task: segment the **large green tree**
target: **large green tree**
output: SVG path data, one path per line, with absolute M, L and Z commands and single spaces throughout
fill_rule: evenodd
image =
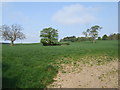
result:
M 47 28 L 44 28 L 41 32 L 40 30 L 41 43 L 46 46 L 49 45 L 56 45 L 58 42 L 58 30 L 55 29 L 51 27 Z

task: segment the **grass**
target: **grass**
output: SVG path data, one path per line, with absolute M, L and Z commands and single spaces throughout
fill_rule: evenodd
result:
M 90 42 L 82 42 L 70 43 L 70 45 L 62 46 L 42 46 L 42 44 L 20 44 L 13 46 L 6 45 L 2 45 L 2 67 L 3 73 L 2 71 L 3 77 L 2 75 L 3 81 L 3 88 L 44 88 L 48 85 L 53 82 L 53 79 L 54 77 L 57 73 L 59 68 L 58 66 L 54 66 L 51 64 L 55 63 L 59 62 L 58 61 L 63 59 L 64 61 L 64 58 L 72 58 L 72 60 L 81 60 L 83 59 L 78 59 L 86 56 L 93 56 L 91 57 L 98 56 L 109 56 L 114 58 L 118 57 L 118 41 L 96 41 L 98 42 L 94 44 Z M 62 63 L 64 63 L 63 61 Z M 67 63 L 69 63 L 68 61 Z

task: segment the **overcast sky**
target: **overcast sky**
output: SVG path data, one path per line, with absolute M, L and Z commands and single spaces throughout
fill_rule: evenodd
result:
M 4 2 L 2 6 L 2 24 L 12 25 L 13 24 L 18 24 L 22 25 L 24 29 L 23 31 L 26 35 L 26 38 L 28 39 L 22 40 L 22 42 L 27 43 L 41 42 L 40 41 L 40 31 L 44 28 L 51 27 L 57 29 L 59 32 L 59 39 L 60 39 L 67 36 L 83 36 L 82 33 L 84 31 L 94 25 L 99 25 L 103 27 L 104 28 L 100 31 L 100 35 L 98 36 L 101 36 L 105 34 L 109 35 L 109 34 L 118 32 L 118 3 L 116 2 L 70 2 L 27 2 Z M 17 42 L 21 42 L 20 40 L 15 41 Z

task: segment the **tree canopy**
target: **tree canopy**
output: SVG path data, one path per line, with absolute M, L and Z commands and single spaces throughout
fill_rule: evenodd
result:
M 107 40 L 108 38 L 109 37 L 105 34 L 104 36 L 103 34 L 102 40 Z
M 82 33 L 84 34 L 86 38 L 89 36 L 91 37 L 93 42 L 95 42 L 96 38 L 98 37 L 98 33 L 100 32 L 97 32 L 103 28 L 97 25 L 96 25 L 94 26 L 93 26 L 89 29 L 88 29 Z
M 44 45 L 57 45 L 58 43 L 58 30 L 55 29 L 51 27 L 47 28 L 44 28 L 41 32 L 40 30 L 41 43 Z

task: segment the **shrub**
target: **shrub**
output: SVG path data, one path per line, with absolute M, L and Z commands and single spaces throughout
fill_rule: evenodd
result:
M 42 42 L 43 46 L 54 46 L 61 45 L 61 43 L 57 41 L 56 41 L 49 43 L 49 39 L 41 39 L 41 44 Z

